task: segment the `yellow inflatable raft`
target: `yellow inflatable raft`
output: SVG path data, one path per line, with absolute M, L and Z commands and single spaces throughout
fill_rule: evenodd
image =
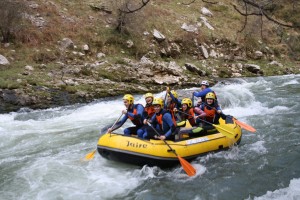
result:
M 145 140 L 132 136 L 126 136 L 122 134 L 111 133 L 107 133 L 101 136 L 98 141 L 97 149 L 100 155 L 107 159 L 141 166 L 145 165 L 152 166 L 158 166 L 162 168 L 170 167 L 179 164 L 178 157 L 170 150 L 173 149 L 181 157 L 189 161 L 206 154 L 210 152 L 214 152 L 227 149 L 233 145 L 237 144 L 241 141 L 242 133 L 240 126 L 234 123 L 230 124 L 225 124 L 224 120 L 220 120 L 220 124 L 216 126 L 216 127 L 219 132 L 194 138 L 186 138 L 180 141 L 167 141 L 170 147 L 160 140 Z M 229 133 L 233 136 L 228 138 Z

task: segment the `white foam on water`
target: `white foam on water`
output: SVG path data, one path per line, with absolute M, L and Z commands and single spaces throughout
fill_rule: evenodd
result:
M 264 147 L 265 141 L 258 141 L 254 143 L 248 145 L 248 150 L 259 154 L 262 155 L 268 153 L 268 152 L 265 146 Z
M 215 168 L 218 173 L 223 172 L 223 167 L 221 170 L 220 162 L 229 165 L 236 163 L 243 164 L 240 160 L 251 160 L 246 154 L 265 156 L 268 152 L 264 138 L 259 134 L 245 135 L 243 140 L 249 142 L 240 147 L 234 147 L 226 151 L 204 156 L 190 163 L 198 170 L 196 176 L 189 178 L 180 165 L 172 170 L 165 170 L 155 167 L 147 167 L 139 168 L 105 160 L 96 153 L 95 158 L 87 163 L 80 161 L 86 154 L 96 148 L 99 130 L 108 124 L 113 123 L 120 115 L 124 107 L 122 97 L 112 100 L 95 102 L 90 104 L 67 107 L 60 107 L 52 109 L 8 113 L 0 115 L 0 165 L 5 177 L 0 193 L 1 198 L 9 199 L 105 199 L 125 196 L 149 180 L 156 179 L 179 182 L 197 182 L 211 172 L 207 167 Z M 276 86 L 263 78 L 248 82 L 241 79 L 226 85 L 218 84 L 213 87 L 217 94 L 221 105 L 225 114 L 230 114 L 247 123 L 249 118 L 268 114 L 273 115 L 279 112 L 285 113 L 290 108 L 280 104 L 281 98 L 273 99 L 277 103 L 271 104 L 261 99 L 259 94 L 253 92 L 269 92 L 272 96 L 274 87 L 289 86 L 299 84 L 298 80 L 288 80 L 289 77 L 283 77 Z M 299 199 L 300 178 L 296 177 L 290 181 L 289 187 L 267 192 L 264 196 L 254 197 L 259 200 L 280 199 Z M 145 101 L 143 95 L 134 95 L 136 102 L 144 105 Z M 264 168 L 269 164 L 265 157 L 259 164 L 258 168 Z M 153 95 L 164 98 L 166 92 L 161 92 Z M 142 194 L 149 190 L 143 188 L 136 192 Z M 226 177 L 234 177 L 234 174 L 226 174 Z M 247 164 L 241 167 L 247 168 Z M 196 199 L 201 199 L 199 195 Z
M 283 188 L 273 191 L 268 191 L 266 194 L 259 197 L 255 197 L 254 200 L 299 200 L 300 198 L 300 178 L 295 178 L 291 180 L 289 185 L 287 188 Z

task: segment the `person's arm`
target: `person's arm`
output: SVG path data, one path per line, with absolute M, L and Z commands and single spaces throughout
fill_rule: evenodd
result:
M 153 125 L 154 128 L 157 124 L 156 115 L 156 112 L 148 121 L 149 123 Z
M 125 114 L 120 121 L 119 121 L 112 127 L 108 129 L 108 132 L 111 132 L 119 128 L 125 123 L 128 118 L 129 117 Z
M 144 107 L 142 105 L 138 104 L 137 107 L 137 114 L 135 114 L 131 112 L 126 113 L 129 114 L 127 115 L 135 119 L 141 120 L 142 122 L 143 117 Z
M 217 106 L 212 107 L 216 110 L 216 111 L 218 114 L 222 113 L 221 107 L 217 105 Z
M 213 91 L 209 88 L 205 88 L 204 90 L 197 92 L 195 92 L 193 93 L 195 97 L 205 97 L 206 94 L 210 92 L 211 92 Z
M 206 116 L 206 113 L 198 107 L 196 107 L 195 106 L 194 111 L 197 115 L 197 117 L 201 117 L 202 118 Z
M 167 114 L 164 114 L 163 118 L 163 122 L 164 120 L 168 125 L 170 128 L 164 135 L 165 137 L 165 139 L 169 137 L 176 128 L 173 122 L 172 117 L 170 113 L 165 113 Z
M 170 91 L 168 93 L 172 99 L 172 101 L 176 103 L 177 104 L 181 104 L 181 101 L 175 97 L 174 96 Z
M 148 119 L 149 117 L 148 112 L 145 110 L 144 109 L 143 115 L 143 119 Z

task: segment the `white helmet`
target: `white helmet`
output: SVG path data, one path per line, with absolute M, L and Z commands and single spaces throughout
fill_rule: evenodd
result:
M 206 81 L 202 81 L 201 84 L 202 85 L 209 86 L 209 85 L 208 81 L 204 80 Z

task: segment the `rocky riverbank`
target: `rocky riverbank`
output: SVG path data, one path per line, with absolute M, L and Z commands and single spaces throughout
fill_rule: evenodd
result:
M 253 20 L 254 25 L 242 35 L 236 30 L 235 26 L 242 27 L 244 22 L 242 16 L 237 16 L 231 1 L 219 2 L 215 4 L 207 4 L 201 1 L 194 2 L 193 6 L 179 4 L 173 1 L 153 1 L 141 10 L 133 15 L 127 16 L 129 20 L 124 26 L 121 31 L 116 29 L 119 22 L 118 7 L 93 4 L 87 2 L 51 1 L 37 0 L 23 3 L 26 10 L 21 9 L 23 21 L 27 28 L 15 35 L 15 42 L 0 43 L 0 114 L 20 110 L 21 108 L 42 109 L 79 103 L 87 103 L 101 98 L 117 96 L 125 93 L 140 94 L 148 92 L 159 92 L 165 90 L 166 85 L 176 89 L 198 86 L 202 80 L 208 80 L 213 84 L 222 78 L 264 76 L 296 74 L 300 72 L 299 61 L 298 32 L 280 29 L 271 22 L 264 22 L 264 29 L 268 36 L 268 40 L 262 41 L 261 27 Z M 147 23 L 141 22 L 140 19 L 147 19 Z M 11 9 L 13 14 L 15 10 Z
M 231 64 L 226 68 L 211 67 L 210 63 L 217 62 L 213 60 L 203 60 L 200 67 L 186 62 L 182 67 L 174 61 L 167 62 L 157 61 L 155 62 L 144 56 L 140 61 L 136 61 L 124 58 L 122 64 L 111 64 L 106 61 L 81 65 L 65 67 L 63 72 L 58 72 L 52 71 L 46 74 L 52 78 L 38 86 L 35 82 L 28 82 L 24 83 L 22 88 L 8 88 L 0 89 L 0 113 L 4 113 L 13 111 L 17 111 L 22 108 L 41 109 L 69 105 L 77 103 L 88 103 L 100 98 L 122 95 L 125 93 L 136 93 L 157 92 L 165 90 L 166 85 L 176 89 L 198 86 L 202 80 L 208 80 L 213 84 L 217 82 L 219 78 L 241 77 L 246 75 L 257 76 L 262 76 L 264 73 L 262 67 L 254 64 L 243 64 L 239 62 L 235 64 Z M 23 73 L 18 76 L 33 76 L 31 77 L 43 76 L 46 72 L 47 67 L 35 69 L 32 67 L 25 66 Z M 266 66 L 283 70 L 284 74 L 300 72 L 292 68 L 287 69 L 280 63 L 272 61 Z M 110 78 L 98 77 L 99 71 L 107 73 Z M 22 78 L 16 80 L 22 82 Z M 63 78 L 60 73 L 64 73 Z

